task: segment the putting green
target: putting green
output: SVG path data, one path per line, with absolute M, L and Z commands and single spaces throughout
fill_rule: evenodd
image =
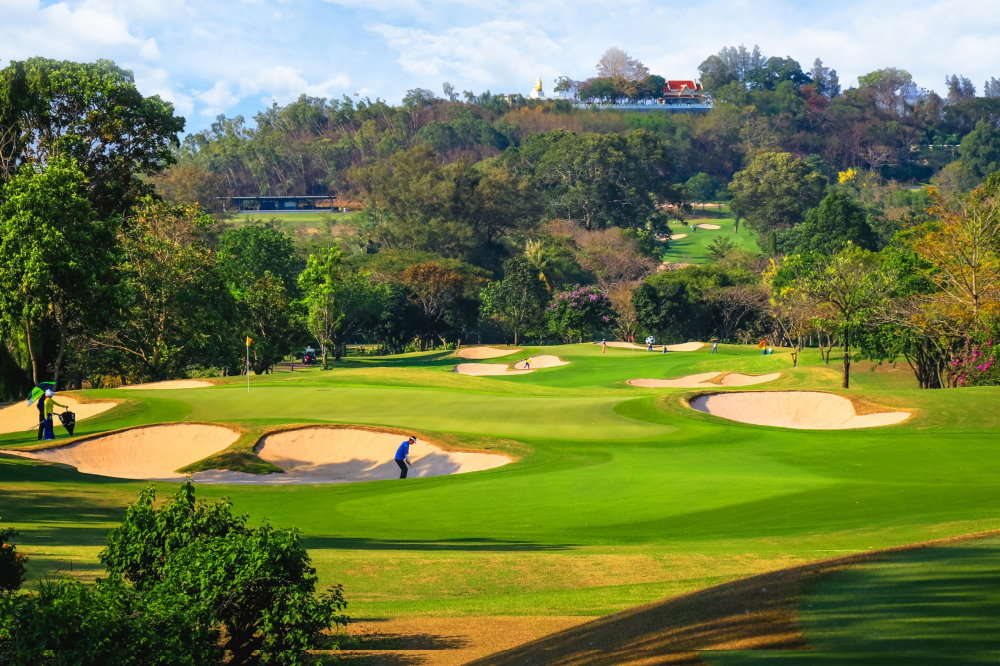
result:
M 519 461 L 496 469 L 448 477 L 321 486 L 200 486 L 200 497 L 228 496 L 254 519 L 301 528 L 323 582 L 344 582 L 352 615 L 366 617 L 526 615 L 600 615 L 753 574 L 848 553 L 1000 528 L 1000 448 L 999 387 L 921 392 L 903 370 L 868 371 L 859 365 L 848 394 L 883 410 L 910 409 L 915 416 L 896 427 L 848 431 L 799 431 L 724 421 L 689 409 L 681 399 L 698 391 L 628 386 L 630 377 L 667 378 L 707 372 L 783 373 L 760 389 L 840 391 L 837 365 L 824 366 L 816 352 L 807 351 L 794 370 L 786 353 L 762 356 L 752 348 L 722 345 L 717 355 L 704 350 L 666 355 L 586 344 L 522 349 L 519 358 L 553 353 L 570 364 L 517 376 L 471 377 L 452 372 L 456 359 L 446 351 L 348 361 L 331 371 L 308 370 L 252 378 L 250 392 L 240 380 L 208 388 L 128 393 L 125 404 L 78 425 L 80 435 L 140 424 L 182 421 L 217 422 L 250 430 L 288 423 L 341 423 L 410 429 L 448 444 L 514 454 Z M 31 557 L 30 574 L 99 575 L 96 557 L 107 533 L 143 484 L 84 475 L 67 468 L 0 456 L 0 514 L 21 531 L 20 546 Z M 0 449 L 33 444 L 32 433 L 0 435 Z M 85 398 L 123 398 L 122 391 L 86 391 Z

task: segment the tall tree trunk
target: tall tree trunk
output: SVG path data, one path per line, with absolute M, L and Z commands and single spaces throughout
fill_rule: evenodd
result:
M 25 340 L 31 364 L 32 376 L 33 383 L 37 385 L 39 381 L 38 363 L 38 359 L 36 358 L 35 351 L 32 339 L 32 332 L 29 322 L 24 322 Z
M 843 371 L 842 388 L 849 389 L 850 377 L 850 366 L 851 364 L 849 348 L 849 333 L 847 328 L 845 326 L 843 333 Z
M 57 388 L 59 385 L 59 380 L 61 372 L 61 367 L 65 352 L 66 343 L 64 329 L 60 326 L 59 339 L 59 346 L 54 365 L 54 375 L 53 380 Z

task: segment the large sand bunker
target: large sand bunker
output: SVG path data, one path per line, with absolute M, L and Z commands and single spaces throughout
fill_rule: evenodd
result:
M 503 349 L 491 347 L 469 347 L 456 350 L 455 355 L 460 358 L 475 360 L 480 360 L 501 357 L 521 351 L 520 349 Z
M 720 225 L 705 223 L 696 224 L 697 228 L 709 230 L 717 230 L 722 229 Z
M 395 450 L 406 437 L 401 434 L 354 428 L 307 427 L 270 434 L 263 438 L 256 449 L 259 457 L 283 469 L 285 474 L 254 475 L 236 472 L 214 471 L 196 473 L 193 477 L 196 482 L 277 484 L 354 482 L 399 478 L 399 469 L 394 460 Z M 509 463 L 511 458 L 497 454 L 445 450 L 419 439 L 410 449 L 411 466 L 408 475 L 411 479 L 486 470 Z
M 695 351 L 703 347 L 706 344 L 702 342 L 687 342 L 678 344 L 666 345 L 667 352 L 684 352 Z M 642 350 L 647 350 L 647 346 L 633 343 L 616 341 L 617 342 L 606 342 L 607 346 L 611 347 Z M 662 351 L 663 345 L 654 345 L 654 351 Z
M 686 238 L 688 234 L 684 233 L 680 233 L 682 234 L 672 234 L 669 239 L 672 240 L 680 240 Z
M 456 366 L 455 371 L 461 374 L 481 376 L 517 375 L 530 373 L 537 369 L 568 365 L 569 362 L 565 361 L 554 355 L 540 355 L 527 359 L 530 363 L 530 367 L 526 364 L 524 359 L 515 363 L 513 369 L 509 365 L 505 364 L 465 363 Z
M 540 355 L 527 359 L 528 363 L 523 360 L 514 364 L 515 369 L 521 370 L 530 369 L 530 370 L 568 365 L 570 363 L 565 361 L 554 355 Z
M 730 420 L 753 424 L 798 429 L 815 429 L 828 430 L 862 428 L 892 425 L 902 422 L 911 416 L 908 412 L 885 412 L 866 414 L 857 414 L 853 402 L 842 396 L 820 392 L 794 391 L 756 392 L 736 392 L 705 395 L 691 399 L 690 404 L 694 409 Z
M 182 379 L 180 380 L 170 380 L 140 384 L 128 385 L 119 387 L 120 389 L 133 390 L 157 390 L 180 389 L 202 388 L 213 386 L 211 382 L 199 380 Z
M 747 375 L 739 373 L 733 373 L 707 372 L 669 379 L 630 379 L 627 383 L 634 386 L 648 388 L 708 388 L 722 386 L 748 386 L 772 381 L 780 377 L 780 373 L 772 373 L 761 375 Z
M 2 451 L 6 453 L 33 459 L 70 465 L 83 473 L 130 479 L 160 479 L 171 480 L 184 478 L 176 470 L 228 447 L 239 437 L 238 433 L 225 427 L 201 424 L 165 424 L 131 429 L 95 437 L 60 447 L 30 451 Z
M 16 403 L 0 409 L 0 434 L 19 432 L 36 429 L 38 425 L 38 412 L 35 404 L 29 405 L 22 401 Z M 78 421 L 95 416 L 112 408 L 118 403 L 114 401 L 103 401 L 83 402 L 71 396 L 57 393 L 55 397 L 56 402 L 68 405 L 71 411 L 75 413 Z M 56 418 L 55 423 L 58 430 L 59 422 Z

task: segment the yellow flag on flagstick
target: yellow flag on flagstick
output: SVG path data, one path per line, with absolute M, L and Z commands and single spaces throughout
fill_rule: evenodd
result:
M 249 336 L 247 336 L 245 342 L 246 346 L 249 347 L 253 342 L 253 338 Z

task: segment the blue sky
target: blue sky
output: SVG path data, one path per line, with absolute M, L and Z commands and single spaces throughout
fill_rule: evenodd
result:
M 283 104 L 303 93 L 324 97 L 357 95 L 397 102 L 408 88 L 423 87 L 440 94 L 442 82 L 449 81 L 459 90 L 527 93 L 539 75 L 548 89 L 560 73 L 580 79 L 592 75 L 596 61 L 608 46 L 619 46 L 667 78 L 694 78 L 699 62 L 725 45 L 759 44 L 765 55 L 791 55 L 808 68 L 816 56 L 839 71 L 842 83 L 852 86 L 860 74 L 889 65 L 910 70 L 920 86 L 941 91 L 946 74 L 968 75 L 980 90 L 986 77 L 1000 77 L 1000 0 L 900 0 L 823 2 L 780 0 L 706 0 L 697 3 L 660 0 L 227 0 L 0 0 L 0 64 L 37 55 L 85 61 L 107 57 L 134 71 L 140 90 L 169 99 L 188 120 L 187 131 L 203 130 L 218 113 L 251 115 L 273 101 Z

